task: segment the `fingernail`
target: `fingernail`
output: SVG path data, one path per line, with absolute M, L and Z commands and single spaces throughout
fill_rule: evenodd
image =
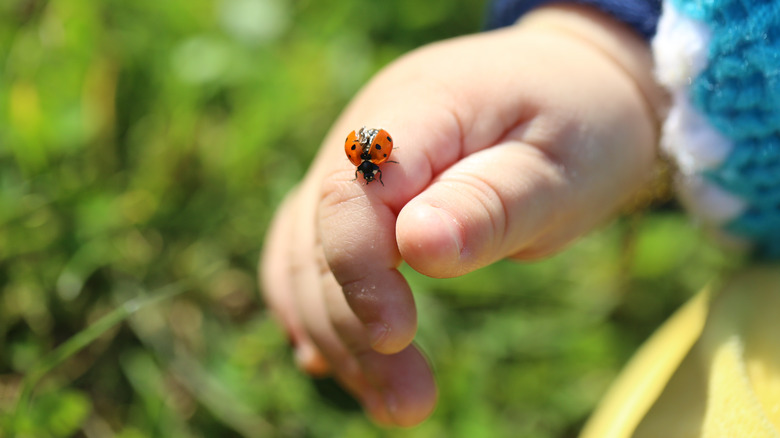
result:
M 398 405 L 396 396 L 390 391 L 386 391 L 383 395 L 385 406 L 391 418 L 395 421 L 398 411 Z
M 424 225 L 425 229 L 429 230 L 428 239 L 434 238 L 430 242 L 429 251 L 434 251 L 430 254 L 439 260 L 451 263 L 455 263 L 460 260 L 463 249 L 463 234 L 458 222 L 447 210 L 429 205 L 421 207 L 421 219 L 420 223 Z
M 297 363 L 299 367 L 304 368 L 314 360 L 315 353 L 313 349 L 308 343 L 302 343 L 297 345 L 294 351 L 295 358 Z
M 447 233 L 452 241 L 455 245 L 455 248 L 459 257 L 463 247 L 463 236 L 457 221 L 447 210 L 443 210 L 440 208 L 433 208 L 441 221 L 442 225 L 447 231 Z
M 366 325 L 369 336 L 369 341 L 372 347 L 372 348 L 376 348 L 383 343 L 390 331 L 390 327 L 384 323 L 370 323 Z
M 322 361 L 322 357 L 317 352 L 313 346 L 307 343 L 302 343 L 297 345 L 294 351 L 294 355 L 297 366 L 304 371 L 314 376 L 320 376 L 325 375 L 329 372 L 329 367 L 327 363 Z

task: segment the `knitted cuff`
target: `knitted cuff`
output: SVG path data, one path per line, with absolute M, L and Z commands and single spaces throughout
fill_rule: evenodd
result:
M 648 40 L 655 34 L 656 26 L 661 9 L 661 0 L 496 0 L 491 3 L 488 19 L 487 27 L 492 29 L 512 25 L 521 16 L 533 9 L 546 4 L 557 3 L 575 3 L 593 6 L 627 24 Z
M 663 11 L 653 43 L 658 79 L 672 94 L 672 107 L 663 127 L 662 147 L 677 163 L 680 173 L 677 184 L 683 202 L 703 223 L 752 246 L 761 257 L 780 259 L 780 3 L 761 0 L 664 0 Z

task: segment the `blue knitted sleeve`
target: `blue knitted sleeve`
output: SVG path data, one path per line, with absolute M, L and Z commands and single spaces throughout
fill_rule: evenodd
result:
M 654 36 L 661 9 L 661 0 L 569 0 L 570 3 L 576 3 L 594 6 L 609 14 L 632 27 L 647 40 Z M 491 5 L 488 17 L 488 28 L 498 28 L 513 24 L 518 18 L 532 9 L 545 4 L 560 2 L 553 0 L 494 0 Z
M 657 80 L 670 91 L 672 105 L 662 131 L 661 144 L 663 150 L 676 161 L 679 171 L 677 187 L 682 201 L 703 225 L 752 248 L 756 255 L 768 259 L 780 260 L 780 74 L 780 2 L 763 0 L 664 0 L 664 8 L 653 43 Z

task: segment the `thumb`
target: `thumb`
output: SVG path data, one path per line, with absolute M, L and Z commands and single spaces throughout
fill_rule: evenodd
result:
M 482 150 L 466 157 L 441 174 L 426 190 L 408 203 L 400 212 L 396 225 L 397 240 L 402 257 L 413 268 L 426 275 L 437 277 L 459 276 L 509 256 L 525 259 L 535 259 L 555 252 L 603 221 L 648 179 L 653 161 L 652 145 L 647 145 L 642 154 L 631 148 L 603 145 L 562 158 L 525 143 L 512 141 Z

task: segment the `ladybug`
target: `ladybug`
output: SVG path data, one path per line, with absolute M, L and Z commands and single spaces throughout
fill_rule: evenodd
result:
M 357 167 L 355 173 L 355 180 L 358 176 L 358 172 L 361 172 L 367 184 L 375 180 L 376 175 L 383 186 L 382 177 L 382 173 L 378 165 L 385 162 L 398 163 L 388 159 L 393 148 L 393 140 L 389 133 L 383 129 L 369 129 L 363 127 L 356 131 L 352 131 L 347 137 L 345 141 L 345 152 L 351 163 Z

